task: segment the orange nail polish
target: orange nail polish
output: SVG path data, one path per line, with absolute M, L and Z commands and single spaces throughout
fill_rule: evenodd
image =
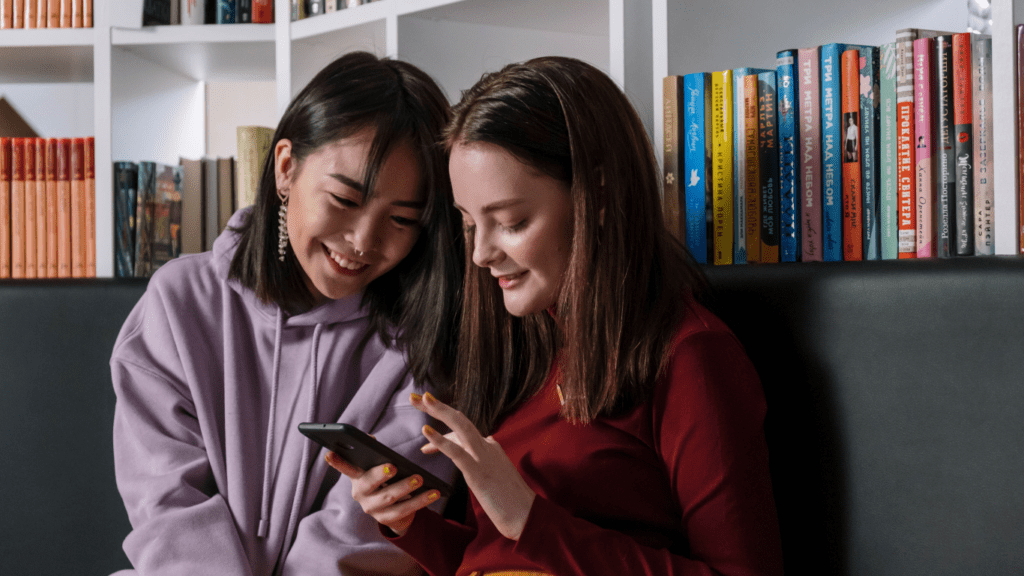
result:
M 428 425 L 424 425 L 422 429 L 424 434 L 429 436 L 430 435 L 434 435 L 438 434 L 437 431 L 430 426 Z
M 424 400 L 428 403 L 432 403 L 437 402 L 437 399 L 429 392 L 428 392 L 423 395 Z
M 412 402 L 419 402 L 423 400 L 423 396 L 417 393 L 410 393 L 410 398 Z
M 390 465 L 385 465 L 383 469 L 383 472 L 386 477 L 390 477 L 392 474 L 392 469 Z
M 413 488 L 417 488 L 421 483 L 419 479 L 417 478 L 412 478 L 409 483 L 410 487 Z
M 440 495 L 437 491 L 433 491 L 428 494 L 428 500 L 431 501 L 436 501 L 440 496 Z

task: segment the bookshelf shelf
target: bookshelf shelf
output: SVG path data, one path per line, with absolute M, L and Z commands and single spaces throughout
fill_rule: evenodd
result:
M 94 73 L 94 48 L 91 42 L 87 44 L 14 44 L 0 45 L 0 85 L 9 84 L 92 82 Z

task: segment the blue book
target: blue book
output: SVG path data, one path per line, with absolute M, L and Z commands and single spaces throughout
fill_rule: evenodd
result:
M 211 0 L 217 2 L 216 13 L 216 24 L 229 24 L 237 22 L 237 0 Z
M 821 92 L 822 150 L 822 166 L 823 174 L 822 183 L 823 261 L 843 261 L 842 228 L 842 162 L 840 153 L 842 140 L 841 103 L 841 54 L 848 49 L 863 49 L 867 46 L 833 43 L 821 45 L 820 88 Z
M 881 171 L 880 144 L 880 64 L 879 47 L 865 46 L 858 48 L 860 60 L 860 108 L 861 124 L 860 128 L 863 211 L 863 243 L 865 260 L 877 260 L 881 258 L 880 214 L 880 175 Z
M 708 233 L 709 233 L 707 204 L 710 197 L 710 187 L 707 178 L 710 172 L 710 137 L 711 123 L 707 120 L 711 110 L 710 73 L 692 73 L 683 76 L 683 90 L 684 94 L 683 113 L 684 161 L 686 243 L 691 253 L 700 264 L 708 263 Z
M 791 49 L 778 52 L 776 61 L 777 87 L 779 166 L 780 262 L 795 262 L 800 260 L 800 250 L 801 246 L 799 233 L 800 225 L 799 217 L 800 163 L 798 128 L 797 122 L 798 114 L 795 68 L 797 57 L 797 50 Z
M 777 90 L 776 72 L 772 70 L 758 75 L 758 119 L 759 151 L 760 211 L 761 263 L 779 263 L 780 226 L 778 181 L 779 173 Z
M 114 162 L 115 224 L 115 275 L 119 278 L 128 278 L 134 276 L 136 197 L 136 193 L 138 182 L 138 165 L 133 162 Z
M 880 159 L 879 226 L 881 241 L 881 259 L 898 259 L 897 235 L 897 182 L 896 147 L 897 143 L 896 78 L 896 43 L 892 42 L 881 46 L 880 67 Z
M 747 167 L 745 100 L 749 98 L 757 99 L 757 94 L 745 94 L 744 77 L 772 71 L 767 69 L 745 67 L 733 69 L 733 169 L 734 225 L 733 264 L 747 264 L 747 241 L 746 234 L 748 213 L 747 182 Z

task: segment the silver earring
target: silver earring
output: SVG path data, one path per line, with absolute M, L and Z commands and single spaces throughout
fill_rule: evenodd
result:
M 278 213 L 278 260 L 284 262 L 288 244 L 287 217 L 287 204 L 288 198 L 279 192 L 278 195 L 281 199 L 281 202 Z

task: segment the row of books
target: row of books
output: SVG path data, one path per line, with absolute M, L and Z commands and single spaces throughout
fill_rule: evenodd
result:
M 896 41 L 882 46 L 833 44 L 777 52 L 776 69 L 747 68 L 665 77 L 665 209 L 667 223 L 701 263 L 725 264 L 966 256 L 994 254 L 993 231 L 991 37 L 908 28 L 896 32 Z
M 116 277 L 147 277 L 169 260 L 183 254 L 197 253 L 212 249 L 214 241 L 237 209 L 253 204 L 262 164 L 273 138 L 273 128 L 261 126 L 239 126 L 236 130 L 238 156 L 193 159 L 181 158 L 176 166 L 149 161 L 118 161 L 113 164 L 115 215 L 115 235 L 114 272 Z
M 310 17 L 334 12 L 348 8 L 373 2 L 375 0 L 291 0 L 291 20 L 294 21 Z
M 44 28 L 93 28 L 93 0 L 0 0 L 0 29 L 9 28 L 25 29 Z
M 142 15 L 142 26 L 165 25 L 190 25 L 252 23 L 274 23 L 274 0 L 144 0 Z
M 94 277 L 96 273 L 95 195 L 95 138 L 16 138 L 0 137 L 0 279 Z

